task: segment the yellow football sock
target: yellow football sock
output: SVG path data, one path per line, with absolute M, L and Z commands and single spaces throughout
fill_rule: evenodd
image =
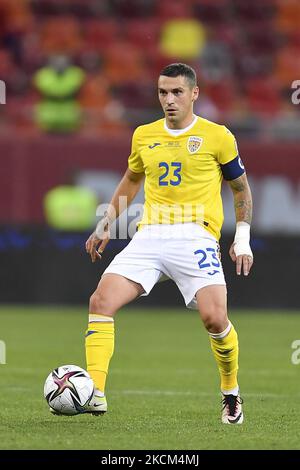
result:
M 223 391 L 235 389 L 238 387 L 237 377 L 238 365 L 238 354 L 239 350 L 238 345 L 238 336 L 232 324 L 229 325 L 224 332 L 217 334 L 209 333 L 210 337 L 211 346 L 218 366 L 221 378 L 221 390 Z
M 89 314 L 89 324 L 86 333 L 86 339 L 85 343 L 86 349 L 87 370 L 94 382 L 97 389 L 104 392 L 105 388 L 105 384 L 108 372 L 109 363 L 114 351 L 114 320 L 112 317 L 98 314 Z

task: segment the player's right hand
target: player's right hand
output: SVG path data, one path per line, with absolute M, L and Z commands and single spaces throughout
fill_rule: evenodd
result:
M 86 242 L 86 251 L 91 257 L 93 264 L 97 259 L 101 259 L 104 250 L 110 238 L 110 222 L 108 217 L 104 216 L 98 223 L 94 232 L 90 236 Z

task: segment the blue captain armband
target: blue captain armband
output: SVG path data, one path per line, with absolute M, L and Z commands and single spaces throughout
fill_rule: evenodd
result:
M 245 169 L 241 159 L 239 156 L 238 156 L 229 162 L 225 164 L 221 165 L 221 169 L 224 179 L 228 181 L 233 180 L 239 177 L 243 174 L 245 173 Z

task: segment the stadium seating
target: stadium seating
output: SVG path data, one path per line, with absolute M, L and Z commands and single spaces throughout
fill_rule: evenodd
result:
M 236 115 L 236 108 L 243 108 L 246 120 L 261 119 L 263 128 L 265 116 L 269 116 L 267 126 L 269 130 L 273 110 L 277 115 L 285 111 L 291 82 L 300 76 L 300 4 L 298 0 L 254 0 L 250 2 L 234 0 L 118 0 L 96 2 L 92 0 L 0 0 L 0 78 L 6 82 L 12 102 L 25 101 L 29 107 L 35 103 L 32 91 L 32 77 L 37 70 L 44 65 L 52 53 L 67 53 L 73 61 L 85 69 L 87 81 L 81 100 L 82 106 L 90 110 L 94 99 L 98 110 L 110 98 L 121 108 L 127 107 L 127 124 L 132 128 L 139 124 L 141 115 L 136 110 L 156 115 L 158 109 L 153 84 L 162 67 L 173 61 L 186 61 L 197 69 L 201 87 L 216 110 L 220 120 Z M 4 110 L 0 126 L 14 126 L 14 113 L 10 114 L 11 106 Z M 189 35 L 177 34 L 177 47 L 174 41 L 170 45 L 170 37 L 176 35 L 176 29 L 185 28 Z M 97 92 L 99 82 L 106 83 L 104 90 Z M 294 110 L 295 119 L 300 118 L 298 108 Z

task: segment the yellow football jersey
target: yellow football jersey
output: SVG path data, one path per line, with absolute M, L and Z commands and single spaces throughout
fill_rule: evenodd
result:
M 162 223 L 178 223 L 195 222 L 201 224 L 219 240 L 223 219 L 223 211 L 221 195 L 221 186 L 224 172 L 227 168 L 227 179 L 233 179 L 244 173 L 244 168 L 239 158 L 236 142 L 233 135 L 227 128 L 197 116 L 193 124 L 177 136 L 172 135 L 166 126 L 164 118 L 149 124 L 140 126 L 134 132 L 132 142 L 132 150 L 128 160 L 128 166 L 131 171 L 138 173 L 145 172 L 145 200 L 143 217 L 139 225 Z M 233 161 L 237 160 L 238 164 L 232 165 Z

